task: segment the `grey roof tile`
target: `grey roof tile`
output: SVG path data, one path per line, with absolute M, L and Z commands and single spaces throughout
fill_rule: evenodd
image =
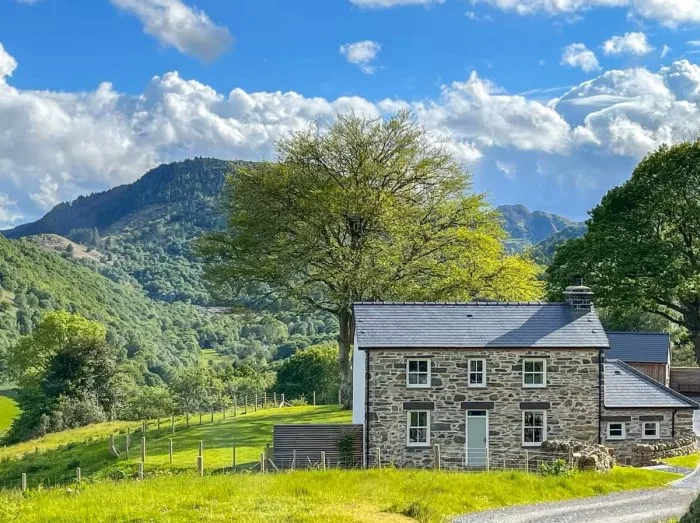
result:
M 619 360 L 609 360 L 605 363 L 604 386 L 604 404 L 606 408 L 700 408 L 697 403 L 674 391 Z
M 569 348 L 578 347 L 607 348 L 609 343 L 597 314 L 593 311 L 582 315 L 574 313 L 567 303 L 518 302 L 428 303 L 362 302 L 354 304 L 358 345 L 362 348 L 394 347 L 399 348 L 459 347 L 544 348 Z
M 668 363 L 670 352 L 670 336 L 666 333 L 611 332 L 606 332 L 610 343 L 610 347 L 606 354 L 606 358 L 611 359 L 618 359 L 626 362 L 647 363 Z

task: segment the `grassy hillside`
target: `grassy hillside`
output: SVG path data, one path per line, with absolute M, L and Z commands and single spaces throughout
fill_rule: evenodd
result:
M 14 394 L 12 392 L 0 389 L 0 437 L 8 429 L 12 421 L 19 413 L 19 409 L 16 403 Z
M 206 466 L 208 470 L 232 467 L 232 445 L 236 444 L 237 464 L 242 466 L 256 461 L 267 443 L 272 443 L 272 428 L 274 424 L 297 423 L 350 423 L 350 411 L 342 411 L 336 406 L 303 407 L 271 408 L 255 412 L 250 409 L 244 416 L 240 408 L 236 418 L 230 410 L 225 421 L 221 413 L 215 415 L 213 424 L 209 416 L 204 416 L 200 426 L 198 416 L 191 416 L 189 429 L 185 428 L 185 419 L 177 418 L 175 435 L 170 433 L 169 420 L 163 420 L 160 435 L 154 422 L 149 423 L 147 434 L 147 457 L 145 469 L 147 476 L 170 471 L 193 471 L 200 441 L 204 442 Z M 74 475 L 76 467 L 81 467 L 84 477 L 117 478 L 133 475 L 140 459 L 141 433 L 134 434 L 128 459 L 125 452 L 127 427 L 133 434 L 142 424 L 134 422 L 110 422 L 53 434 L 23 443 L 0 448 L 0 487 L 16 487 L 23 473 L 27 473 L 30 485 L 52 485 L 69 482 Z M 109 434 L 116 434 L 115 445 L 123 455 L 118 460 L 107 451 Z M 174 459 L 171 467 L 168 458 L 168 444 L 173 438 Z
M 201 478 L 190 475 L 156 478 L 141 482 L 105 482 L 79 487 L 75 490 L 57 489 L 24 496 L 16 493 L 0 495 L 0 521 L 20 520 L 26 522 L 77 521 L 103 522 L 122 521 L 160 521 L 177 522 L 200 521 L 266 522 L 271 521 L 308 522 L 410 522 L 441 522 L 454 515 L 504 506 L 591 496 L 629 489 L 659 487 L 678 476 L 662 472 L 618 468 L 607 474 L 581 473 L 571 477 L 545 477 L 521 472 L 461 473 L 388 469 L 363 471 L 311 471 L 261 475 L 255 474 L 220 475 Z

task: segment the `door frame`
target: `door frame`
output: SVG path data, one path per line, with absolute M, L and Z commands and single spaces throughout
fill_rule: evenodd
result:
M 474 417 L 485 418 L 486 422 L 485 427 L 485 437 L 486 441 L 485 448 L 486 453 L 484 467 L 489 468 L 490 448 L 489 421 L 489 409 L 482 409 L 486 416 L 471 416 Z M 465 416 L 465 466 L 469 466 L 468 452 L 469 446 L 468 438 L 469 418 L 469 412 L 480 411 L 480 409 L 472 409 L 466 411 Z

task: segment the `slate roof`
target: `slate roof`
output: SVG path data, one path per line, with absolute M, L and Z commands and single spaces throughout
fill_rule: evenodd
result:
M 606 408 L 690 408 L 699 409 L 700 405 L 656 381 L 623 362 L 619 360 L 607 360 L 605 364 L 604 385 L 604 404 Z
M 425 302 L 402 303 L 398 302 L 361 302 L 354 304 L 358 345 L 360 349 L 375 348 L 481 348 L 485 347 L 520 348 L 607 348 L 609 343 L 597 314 L 593 311 L 583 314 L 575 313 L 567 303 L 506 302 L 439 303 Z
M 664 333 L 611 332 L 606 332 L 610 343 L 610 347 L 606 352 L 606 359 L 618 359 L 626 362 L 647 363 L 668 363 L 670 347 L 670 338 L 668 334 Z

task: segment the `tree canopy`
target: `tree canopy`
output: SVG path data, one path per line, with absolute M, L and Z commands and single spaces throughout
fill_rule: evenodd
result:
M 227 214 L 227 230 L 207 235 L 198 245 L 207 265 L 207 276 L 223 294 L 236 295 L 252 284 L 266 284 L 274 294 L 335 315 L 339 321 L 339 354 L 342 399 L 347 406 L 351 400 L 351 372 L 350 349 L 354 334 L 352 303 L 361 300 L 467 300 L 476 297 L 507 299 L 535 299 L 541 295 L 537 266 L 525 257 L 506 255 L 502 243 L 505 235 L 497 212 L 488 205 L 484 195 L 471 192 L 470 178 L 448 148 L 424 132 L 409 113 L 402 112 L 386 120 L 340 114 L 326 132 L 314 126 L 277 143 L 278 161 L 258 164 L 229 175 L 223 201 Z
M 570 241 L 558 249 L 553 262 L 548 271 L 550 293 L 556 295 L 576 276 L 582 276 L 595 292 L 597 303 L 607 307 L 652 313 L 687 330 L 694 344 L 696 361 L 700 363 L 700 141 L 672 146 L 663 146 L 642 160 L 626 183 L 609 191 L 598 206 L 590 212 L 587 232 L 583 238 Z

